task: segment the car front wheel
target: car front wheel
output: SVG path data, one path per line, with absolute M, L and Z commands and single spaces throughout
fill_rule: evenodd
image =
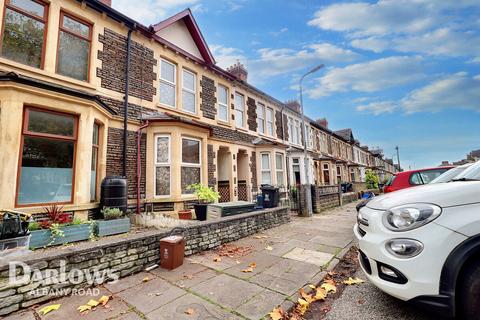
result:
M 458 291 L 460 311 L 463 319 L 468 320 L 478 320 L 480 313 L 480 262 L 476 259 L 476 261 L 472 261 L 462 272 L 462 277 L 459 288 L 458 286 L 457 288 Z

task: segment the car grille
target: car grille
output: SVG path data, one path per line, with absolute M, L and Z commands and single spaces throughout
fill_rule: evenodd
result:
M 357 225 L 357 230 L 359 234 L 363 237 L 366 235 L 366 230 L 365 232 L 362 228 L 361 229 L 359 225 Z
M 371 266 L 369 260 L 365 254 L 360 250 L 359 249 L 359 254 L 360 262 L 364 270 L 370 275 L 372 274 L 372 271 Z

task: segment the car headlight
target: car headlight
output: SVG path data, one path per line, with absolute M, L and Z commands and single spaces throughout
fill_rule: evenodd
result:
M 394 231 L 405 231 L 414 229 L 424 225 L 434 220 L 441 214 L 442 210 L 439 206 L 433 204 L 423 203 L 416 203 L 394 207 L 388 210 L 383 217 L 383 223 L 387 229 Z

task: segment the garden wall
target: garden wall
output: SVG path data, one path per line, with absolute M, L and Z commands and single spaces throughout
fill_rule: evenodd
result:
M 159 262 L 159 243 L 160 239 L 170 234 L 170 230 L 155 230 L 121 237 L 105 238 L 95 242 L 84 242 L 71 247 L 52 248 L 47 250 L 38 250 L 18 260 L 32 270 L 31 274 L 18 264 L 16 271 L 18 281 L 13 282 L 9 281 L 9 265 L 6 259 L 0 260 L 0 315 L 4 315 L 54 298 L 59 296 L 71 294 L 81 289 L 91 287 L 109 280 L 140 272 L 147 267 Z M 188 255 L 214 248 L 222 244 L 242 238 L 260 231 L 275 227 L 288 222 L 290 218 L 288 207 L 280 207 L 224 218 L 220 220 L 200 222 L 186 227 L 179 231 L 185 236 L 186 242 L 185 254 Z M 75 281 L 66 281 L 72 277 Z
M 341 205 L 341 191 L 339 186 L 336 185 L 332 186 L 312 186 L 312 205 L 314 213 L 321 213 L 321 212 Z

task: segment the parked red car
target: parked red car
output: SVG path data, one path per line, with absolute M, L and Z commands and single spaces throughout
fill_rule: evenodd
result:
M 419 185 L 427 184 L 445 172 L 453 168 L 453 166 L 443 166 L 443 167 L 420 169 L 421 170 L 414 170 L 397 173 L 390 178 L 384 187 L 384 192 L 387 193 L 407 188 L 413 187 Z

